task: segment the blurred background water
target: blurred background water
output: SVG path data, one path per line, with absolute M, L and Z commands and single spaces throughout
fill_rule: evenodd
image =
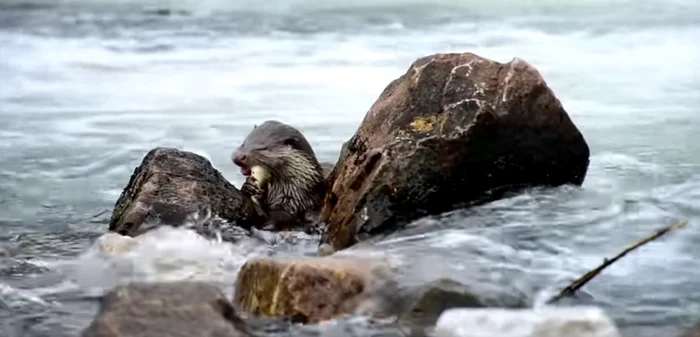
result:
M 595 303 L 606 309 L 627 336 L 667 336 L 700 318 L 699 206 L 700 190 L 700 67 L 700 3 L 689 0 L 583 0 L 561 1 L 469 0 L 283 1 L 1 0 L 0 15 L 0 244 L 11 249 L 13 258 L 0 260 L 0 336 L 76 336 L 90 321 L 98 308 L 94 299 L 115 284 L 129 280 L 208 279 L 231 285 L 240 266 L 248 257 L 275 254 L 300 255 L 312 248 L 297 247 L 275 252 L 252 242 L 235 245 L 212 243 L 186 231 L 158 231 L 144 237 L 140 249 L 120 258 L 105 256 L 91 246 L 105 232 L 112 205 L 147 151 L 156 146 L 172 146 L 204 155 L 237 186 L 243 181 L 228 157 L 254 124 L 273 118 L 299 127 L 323 161 L 335 161 L 342 143 L 353 134 L 367 110 L 388 83 L 405 72 L 415 58 L 438 52 L 472 52 L 504 63 L 517 56 L 537 66 L 591 146 L 591 165 L 584 187 L 537 190 L 438 219 L 426 220 L 377 244 L 361 246 L 355 250 L 380 253 L 412 266 L 417 281 L 445 276 L 462 281 L 514 285 L 535 298 L 565 284 L 630 243 L 675 220 L 688 219 L 690 226 L 652 243 L 615 264 L 585 288 Z

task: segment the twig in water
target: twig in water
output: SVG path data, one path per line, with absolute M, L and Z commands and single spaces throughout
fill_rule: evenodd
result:
M 106 209 L 104 210 L 103 210 L 96 214 L 92 216 L 92 218 L 96 218 L 101 216 L 109 212 L 110 211 Z
M 547 301 L 547 305 L 553 303 L 561 299 L 572 295 L 606 268 L 630 252 L 660 237 L 673 230 L 687 226 L 687 221 L 682 221 L 675 224 L 662 228 L 651 235 L 629 246 L 620 253 L 611 259 L 604 259 L 603 264 L 588 272 L 565 288 L 556 296 Z

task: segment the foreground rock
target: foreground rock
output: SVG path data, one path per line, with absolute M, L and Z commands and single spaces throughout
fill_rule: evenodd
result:
M 300 323 L 315 323 L 355 313 L 370 306 L 372 293 L 388 284 L 388 266 L 381 261 L 356 259 L 324 258 L 312 259 L 261 259 L 249 260 L 240 270 L 236 286 L 234 303 L 240 312 L 260 316 L 284 318 Z
M 144 284 L 140 283 L 116 287 L 103 298 L 100 311 L 94 321 L 83 333 L 83 337 L 188 337 L 192 336 L 229 337 L 250 336 L 245 331 L 242 321 L 236 314 L 231 304 L 215 286 L 197 282 L 174 282 L 170 283 Z
M 438 54 L 418 59 L 403 76 L 391 82 L 367 113 L 360 127 L 352 138 L 344 144 L 339 161 L 332 173 L 322 212 L 322 218 L 330 226 L 324 240 L 337 250 L 347 247 L 358 241 L 358 234 L 370 234 L 388 231 L 424 215 L 441 213 L 476 201 L 493 199 L 506 192 L 529 186 L 572 184 L 580 185 L 584 180 L 589 162 L 589 149 L 582 135 L 536 69 L 518 58 L 504 64 L 467 53 L 463 54 Z
M 451 309 L 443 313 L 438 320 L 435 329 L 435 337 L 620 337 L 620 334 L 611 319 L 600 309 L 593 307 L 581 307 L 561 308 L 533 309 L 502 309 L 494 308 L 472 309 Z
M 318 323 L 325 320 L 342 318 L 354 314 L 368 315 L 381 320 L 388 317 L 397 317 L 402 331 L 417 334 L 434 325 L 441 313 L 447 309 L 459 307 L 495 307 L 516 308 L 529 307 L 529 302 L 523 294 L 490 294 L 448 279 L 440 279 L 417 286 L 406 286 L 386 260 L 372 259 L 326 257 L 305 259 L 258 259 L 249 261 L 242 267 L 237 281 L 234 302 L 241 315 L 249 314 L 253 317 L 263 317 L 287 319 L 297 323 Z
M 247 229 L 260 222 L 252 202 L 230 183 L 203 157 L 193 153 L 170 148 L 159 147 L 150 151 L 135 170 L 128 184 L 117 201 L 110 221 L 109 230 L 125 235 L 136 236 L 162 224 L 174 226 L 193 226 L 200 234 L 211 235 L 222 225 L 234 224 Z

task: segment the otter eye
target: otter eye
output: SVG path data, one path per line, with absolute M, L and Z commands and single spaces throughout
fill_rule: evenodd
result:
M 296 140 L 289 138 L 284 141 L 283 144 L 291 147 L 295 149 L 297 149 L 298 145 L 298 142 L 297 144 Z

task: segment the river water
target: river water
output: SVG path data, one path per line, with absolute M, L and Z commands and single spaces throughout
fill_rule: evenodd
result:
M 203 154 L 237 186 L 243 181 L 228 157 L 255 123 L 274 118 L 301 128 L 323 161 L 336 161 L 341 144 L 353 134 L 368 108 L 390 81 L 404 73 L 415 58 L 438 52 L 471 52 L 503 62 L 519 56 L 539 69 L 586 138 L 591 148 L 591 165 L 583 188 L 566 187 L 533 191 L 438 219 L 421 220 L 400 234 L 355 250 L 389 256 L 399 264 L 410 265 L 416 282 L 447 276 L 460 281 L 517 287 L 536 302 L 641 237 L 678 220 L 688 220 L 690 225 L 642 248 L 618 262 L 584 288 L 588 301 L 604 308 L 626 336 L 670 336 L 700 317 L 700 140 L 700 2 L 689 0 L 400 1 L 396 0 L 320 1 L 304 0 L 252 1 L 2 0 L 0 6 L 0 244 L 11 251 L 12 258 L 0 260 L 0 336 L 77 336 L 95 314 L 98 296 L 115 284 L 132 280 L 208 279 L 231 285 L 240 266 L 247 258 L 274 254 L 301 255 L 313 249 L 303 245 L 271 249 L 249 240 L 236 246 L 210 242 L 188 232 L 164 229 L 144 236 L 135 252 L 111 256 L 95 249 L 95 241 L 105 233 L 112 206 L 146 152 L 156 146 L 171 146 Z

